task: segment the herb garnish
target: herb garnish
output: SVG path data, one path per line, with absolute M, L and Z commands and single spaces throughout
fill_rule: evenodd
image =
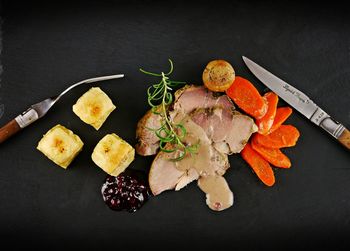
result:
M 181 123 L 175 124 L 170 120 L 168 113 L 168 109 L 173 101 L 173 94 L 170 92 L 176 87 L 187 83 L 179 81 L 174 81 L 169 79 L 170 74 L 173 72 L 173 63 L 169 58 L 170 68 L 168 73 L 161 72 L 160 74 L 155 73 L 144 70 L 140 68 L 140 71 L 148 75 L 157 77 L 161 77 L 161 81 L 158 83 L 151 86 L 147 89 L 148 101 L 149 104 L 152 108 L 153 113 L 161 116 L 162 118 L 161 126 L 158 128 L 147 128 L 150 130 L 154 131 L 160 141 L 159 146 L 161 151 L 168 153 L 171 153 L 177 151 L 181 154 L 177 157 L 170 160 L 177 161 L 181 160 L 185 157 L 187 153 L 193 154 L 198 151 L 198 144 L 192 145 L 186 145 L 183 141 L 187 133 L 186 129 Z

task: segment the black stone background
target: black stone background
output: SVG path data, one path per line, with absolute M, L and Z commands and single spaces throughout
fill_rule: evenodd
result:
M 146 90 L 153 79 L 140 73 L 139 67 L 155 71 L 166 71 L 168 67 L 167 59 L 171 58 L 175 65 L 173 79 L 201 84 L 201 73 L 207 62 L 221 57 L 232 63 L 238 75 L 249 78 L 261 92 L 267 90 L 247 69 L 241 59 L 242 55 L 248 56 L 288 82 L 306 93 L 332 116 L 350 127 L 350 23 L 349 8 L 333 1 L 323 4 L 318 2 L 300 3 L 292 1 L 269 2 L 237 1 L 221 1 L 192 3 L 179 1 L 113 1 L 97 2 L 41 1 L 2 1 L 1 6 L 1 31 L 2 37 L 0 102 L 4 108 L 0 123 L 3 124 L 24 110 L 31 104 L 58 93 L 71 84 L 86 78 L 109 74 L 124 73 L 127 77 L 98 84 L 112 99 L 118 107 L 99 131 L 83 123 L 72 111 L 71 107 L 79 97 L 93 85 L 80 86 L 62 98 L 43 119 L 0 146 L 0 233 L 2 245 L 56 247 L 102 247 L 111 245 L 116 250 L 125 244 L 131 247 L 159 247 L 164 249 L 202 246 L 212 248 L 223 246 L 253 248 L 330 246 L 339 248 L 349 244 L 350 222 L 350 154 L 327 134 L 296 112 L 287 120 L 301 131 L 301 137 L 296 147 L 284 151 L 293 162 L 290 170 L 275 169 L 276 183 L 272 188 L 265 187 L 238 154 L 230 157 L 231 168 L 225 176 L 235 195 L 235 205 L 228 210 L 218 213 L 209 210 L 205 203 L 205 196 L 194 183 L 179 192 L 167 192 L 153 198 L 138 213 L 115 212 L 107 208 L 100 195 L 100 187 L 106 174 L 95 165 L 90 157 L 93 147 L 105 134 L 114 132 L 134 145 L 136 123 L 147 110 Z M 42 134 L 58 123 L 67 126 L 80 136 L 85 143 L 84 149 L 67 170 L 57 167 L 35 149 Z M 130 168 L 148 171 L 152 158 L 137 157 Z

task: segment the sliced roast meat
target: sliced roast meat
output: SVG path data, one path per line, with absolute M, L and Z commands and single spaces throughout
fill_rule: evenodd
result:
M 205 108 L 220 107 L 232 111 L 235 109 L 233 104 L 229 97 L 225 95 L 218 95 L 215 93 L 210 91 L 203 86 L 188 85 L 175 92 L 175 100 L 173 104 L 172 109 L 169 114 L 172 120 L 179 114 L 186 115 L 198 108 Z M 155 114 L 150 110 L 143 117 L 138 123 L 136 133 L 136 137 L 138 142 L 136 146 L 136 152 L 143 156 L 147 156 L 157 154 L 159 147 L 159 140 L 153 131 L 148 128 L 156 129 L 160 127 L 162 116 Z
M 219 107 L 226 108 L 230 110 L 234 110 L 235 108 L 230 98 L 226 95 L 221 95 L 208 90 L 203 86 L 188 85 L 180 89 L 175 92 L 175 99 L 172 112 L 170 112 L 170 116 L 173 118 L 177 113 L 181 113 L 188 114 L 194 110 L 198 108 L 204 108 Z
M 188 155 L 187 157 L 180 161 L 175 162 L 177 170 L 188 170 L 192 168 L 196 169 L 199 175 L 202 176 L 220 174 L 224 174 L 229 166 L 228 158 L 227 155 L 221 153 L 216 150 L 212 145 L 212 141 L 208 137 L 205 131 L 200 126 L 193 122 L 189 116 L 186 116 L 179 121 L 178 122 L 178 118 L 182 116 L 179 113 L 174 119 L 175 123 L 181 123 L 185 127 L 187 132 L 185 137 L 183 141 L 187 145 L 194 145 L 198 144 L 198 148 L 196 154 Z
M 228 185 L 224 177 L 218 175 L 210 176 L 202 177 L 198 180 L 198 185 L 203 192 L 206 193 L 206 202 L 209 207 L 213 210 L 217 211 L 221 211 L 228 208 L 232 206 L 234 199 L 233 194 Z
M 177 191 L 183 188 L 193 181 L 198 179 L 199 177 L 199 175 L 196 169 L 192 168 L 186 170 L 179 180 L 177 184 L 176 183 L 175 191 Z
M 196 124 L 187 116 L 181 120 L 187 132 L 186 136 L 183 141 L 186 145 L 195 144 L 199 142 L 197 153 L 191 154 L 187 154 L 184 159 L 177 161 L 170 160 L 178 157 L 180 153 L 178 150 L 171 153 L 159 152 L 152 164 L 149 175 L 149 182 L 152 193 L 155 195 L 159 194 L 164 191 L 174 189 L 179 190 L 187 185 L 201 176 L 216 175 L 223 175 L 229 167 L 228 156 L 219 152 L 211 145 L 211 142 L 201 127 Z M 170 149 L 172 145 L 170 145 L 165 148 Z
M 190 114 L 192 120 L 198 125 L 203 128 L 207 135 L 212 141 L 214 148 L 222 153 L 231 154 L 238 153 L 242 150 L 249 139 L 252 133 L 257 132 L 257 127 L 254 122 L 249 116 L 243 115 L 236 111 L 231 111 L 227 109 L 223 109 L 222 107 L 216 107 L 212 108 L 199 108 L 194 111 Z
M 154 195 L 158 195 L 164 191 L 175 189 L 176 191 L 181 189 L 193 181 L 198 179 L 198 185 L 206 194 L 208 206 L 214 210 L 220 211 L 230 207 L 233 203 L 233 195 L 225 179 L 222 177 L 229 167 L 228 154 L 238 153 L 243 149 L 246 143 L 253 132 L 258 130 L 252 118 L 241 114 L 235 110 L 235 108 L 229 97 L 225 95 L 219 95 L 208 90 L 203 86 L 188 85 L 175 92 L 175 100 L 170 109 L 169 116 L 176 129 L 176 124 L 181 124 L 186 130 L 186 136 L 182 139 L 182 143 L 187 146 L 199 145 L 196 153 L 187 153 L 185 157 L 179 161 L 172 161 L 183 153 L 179 150 L 168 153 L 160 151 L 155 158 L 151 166 L 149 174 L 149 183 L 151 190 Z M 140 154 L 145 156 L 156 154 L 159 148 L 159 142 L 158 138 L 150 128 L 156 129 L 161 126 L 162 117 L 149 111 L 139 122 L 137 128 L 137 133 L 138 143 L 135 150 Z M 169 144 L 165 146 L 168 150 L 173 147 Z
M 153 194 L 153 195 L 157 195 L 163 192 L 163 191 L 170 190 L 174 189 L 181 179 L 186 172 L 178 170 L 175 165 L 175 161 L 171 161 L 168 159 L 172 157 L 167 153 L 160 151 L 155 158 L 151 166 L 149 173 L 149 177 L 148 179 L 150 188 Z
M 161 116 L 152 112 L 150 109 L 141 119 L 138 123 L 137 126 L 136 133 L 136 137 L 138 142 L 135 147 L 136 148 L 136 152 L 140 155 L 145 156 L 155 155 L 158 151 L 159 145 L 159 139 L 156 135 L 154 131 L 150 130 L 151 129 L 158 129 L 161 125 Z

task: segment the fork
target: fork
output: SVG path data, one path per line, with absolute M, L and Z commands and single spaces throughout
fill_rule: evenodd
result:
M 83 80 L 70 86 L 58 95 L 46 99 L 38 103 L 32 105 L 25 111 L 9 122 L 0 129 L 0 144 L 21 130 L 42 117 L 47 113 L 50 109 L 61 97 L 74 88 L 78 86 L 83 84 L 120 78 L 124 78 L 124 74 L 116 74 L 118 75 L 113 75 L 91 78 Z

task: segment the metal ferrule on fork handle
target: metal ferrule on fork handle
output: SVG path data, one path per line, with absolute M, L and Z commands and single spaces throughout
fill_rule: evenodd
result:
M 15 118 L 16 121 L 20 127 L 21 128 L 23 128 L 29 125 L 38 119 L 39 117 L 38 113 L 32 108 L 30 108 Z

